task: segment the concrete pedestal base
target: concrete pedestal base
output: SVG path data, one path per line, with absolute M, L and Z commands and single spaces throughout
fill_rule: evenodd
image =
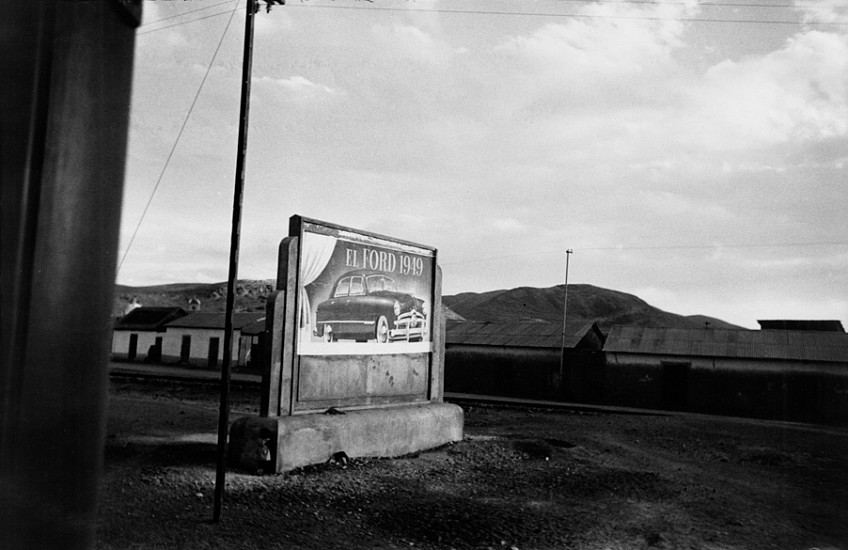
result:
M 456 405 L 443 403 L 423 404 L 389 408 L 348 411 L 343 414 L 314 414 L 280 417 L 245 417 L 234 422 L 231 428 L 229 448 L 231 465 L 253 471 L 262 470 L 280 473 L 304 466 L 326 462 L 336 453 L 343 452 L 350 458 L 399 456 L 440 446 L 463 439 L 463 410 Z

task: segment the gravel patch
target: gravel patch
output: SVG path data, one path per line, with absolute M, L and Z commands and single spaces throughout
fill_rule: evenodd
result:
M 848 467 L 848 431 L 820 430 L 816 427 L 707 417 L 580 414 L 487 406 L 466 407 L 466 439 L 437 449 L 394 459 L 352 459 L 344 457 L 279 475 L 259 476 L 244 472 L 228 472 L 222 522 L 211 523 L 214 488 L 217 397 L 214 391 L 135 384 L 112 387 L 97 548 L 179 548 L 522 549 L 680 549 L 848 548 Z M 235 396 L 236 414 L 252 414 L 252 395 Z

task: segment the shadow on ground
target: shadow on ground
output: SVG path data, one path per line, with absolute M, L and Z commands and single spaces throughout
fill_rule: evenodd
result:
M 147 466 L 178 467 L 199 467 L 208 466 L 214 469 L 216 462 L 216 445 L 202 442 L 165 442 L 154 440 L 144 442 L 134 441 L 127 441 L 108 443 L 105 448 L 105 460 L 107 467 L 122 467 L 129 466 L 128 462 L 143 463 Z

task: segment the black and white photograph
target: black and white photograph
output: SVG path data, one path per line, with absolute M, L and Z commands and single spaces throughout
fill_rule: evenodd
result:
M 0 506 L 0 550 L 848 550 L 848 0 L 7 0 L 0 3 Z

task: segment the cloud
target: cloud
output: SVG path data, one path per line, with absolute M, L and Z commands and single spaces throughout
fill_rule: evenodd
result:
M 744 248 L 739 245 L 844 240 L 845 172 L 848 162 L 846 40 L 839 26 L 737 26 L 693 23 L 701 8 L 691 0 L 685 4 L 608 2 L 562 8 L 588 17 L 501 17 L 402 10 L 375 13 L 364 10 L 273 9 L 256 41 L 241 271 L 245 277 L 264 278 L 274 275 L 278 241 L 286 234 L 288 216 L 295 213 L 434 246 L 445 263 L 445 292 L 477 291 L 525 285 L 545 287 L 562 282 L 565 248 L 576 249 L 570 263 L 572 280 L 632 292 L 665 309 L 746 319 L 761 315 L 767 303 L 791 295 L 799 307 L 826 295 L 845 302 L 844 260 L 822 261 L 833 249 Z M 223 280 L 227 246 L 193 252 L 197 240 L 226 243 L 230 205 L 241 52 L 238 26 L 235 18 L 121 277 L 143 270 L 156 280 L 166 271 L 172 282 L 202 274 Z M 199 83 L 200 73 L 185 68 L 209 62 L 227 16 L 139 36 L 124 237 L 134 228 Z M 168 49 L 154 42 L 171 32 L 188 46 Z M 168 243 L 163 252 L 144 245 L 147 240 Z M 198 221 L 194 228 L 175 222 L 183 217 Z M 734 36 L 742 28 L 752 37 Z
M 585 18 L 570 19 L 563 23 L 548 23 L 530 35 L 511 37 L 495 50 L 512 54 L 548 73 L 558 73 L 557 83 L 576 75 L 560 71 L 577 70 L 581 78 L 603 75 L 622 75 L 652 72 L 658 67 L 671 62 L 673 50 L 683 46 L 682 36 L 687 25 L 679 19 L 697 12 L 696 2 L 668 4 L 650 7 L 601 4 L 593 4 L 584 11 Z
M 636 202 L 644 206 L 647 214 L 657 218 L 663 218 L 670 217 L 679 219 L 683 217 L 690 220 L 695 219 L 708 219 L 714 222 L 728 217 L 729 213 L 718 204 L 711 204 L 703 200 L 703 198 L 686 193 L 686 189 L 679 189 L 675 191 L 644 189 L 638 191 Z
M 341 92 L 328 86 L 315 83 L 300 75 L 295 75 L 287 78 L 275 78 L 267 76 L 255 77 L 252 78 L 252 83 L 257 86 L 271 87 L 281 91 L 291 98 L 296 99 L 312 99 L 316 98 L 336 95 Z
M 736 61 L 726 60 L 710 68 L 701 80 L 689 87 L 690 108 L 681 120 L 690 131 L 683 134 L 693 147 L 721 150 L 770 146 L 790 141 L 801 141 L 848 136 L 848 40 L 835 34 L 811 31 L 796 35 L 781 49 L 762 56 Z
M 683 6 L 659 6 L 650 11 L 638 8 L 594 7 L 596 14 L 642 17 L 646 19 L 576 19 L 546 24 L 531 32 L 509 37 L 492 52 L 510 67 L 488 103 L 497 106 L 486 113 L 494 123 L 492 131 L 522 138 L 516 141 L 539 143 L 537 157 L 554 164 L 568 149 L 592 157 L 603 147 L 634 168 L 660 169 L 664 162 L 681 167 L 704 155 L 759 153 L 782 144 L 845 137 L 848 133 L 848 45 L 846 37 L 833 32 L 803 31 L 791 37 L 780 49 L 737 59 L 726 59 L 699 73 L 681 64 L 688 52 L 686 18 L 696 15 L 697 5 Z M 770 166 L 773 159 L 743 159 L 745 166 Z M 788 158 L 776 159 L 784 166 Z
M 736 162 L 723 161 L 721 165 L 721 171 L 726 174 L 736 172 L 764 172 L 783 173 L 788 169 L 782 165 L 778 165 L 766 164 L 754 161 L 748 162 L 744 161 Z
M 848 7 L 844 0 L 795 0 L 794 5 L 795 9 L 800 12 L 805 23 L 832 23 L 844 21 L 848 13 Z
M 676 163 L 671 160 L 665 159 L 663 160 L 650 160 L 646 162 L 635 162 L 628 164 L 628 168 L 635 171 L 662 172 L 674 169 Z
M 508 234 L 512 236 L 529 233 L 530 229 L 526 224 L 512 218 L 496 218 L 489 221 L 488 224 L 495 232 L 500 233 Z
M 407 24 L 396 24 L 390 27 L 379 25 L 373 26 L 371 32 L 377 43 L 378 48 L 385 49 L 383 57 L 396 58 L 436 65 L 442 63 L 449 63 L 454 50 L 446 43 L 437 39 L 415 26 Z
M 293 28 L 293 21 L 287 9 L 278 6 L 277 8 L 267 12 L 263 9 L 258 12 L 254 18 L 254 33 L 255 31 L 254 43 L 259 43 L 271 36 L 290 32 Z M 239 16 L 240 28 L 244 27 L 244 19 L 245 9 L 238 9 Z M 243 7 L 239 1 L 239 8 Z

